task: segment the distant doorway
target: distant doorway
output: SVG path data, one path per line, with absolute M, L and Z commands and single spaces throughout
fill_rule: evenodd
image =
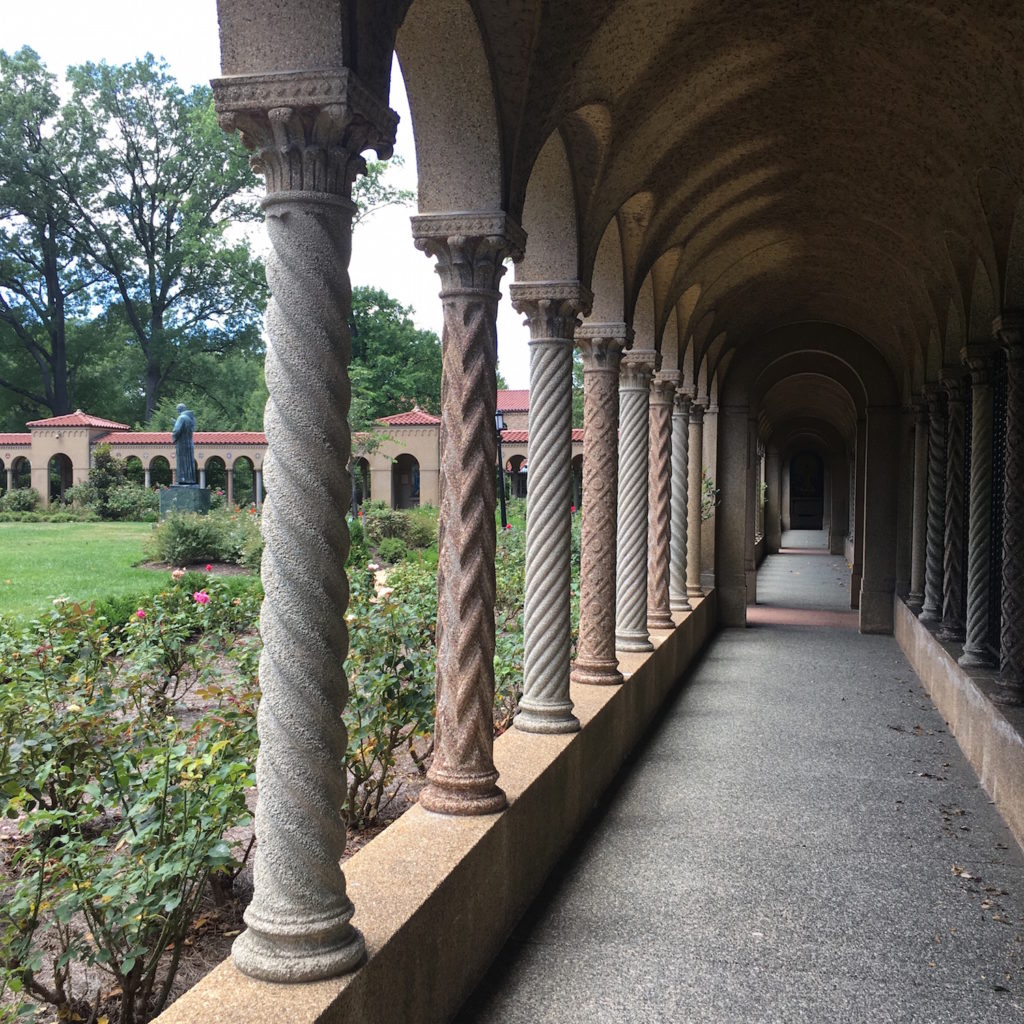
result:
M 420 471 L 419 464 L 415 457 L 407 453 L 402 453 L 394 461 L 392 465 L 392 506 L 396 509 L 405 509 L 418 507 L 420 503 Z
M 824 510 L 824 462 L 815 452 L 806 451 L 795 454 L 790 463 L 790 527 L 794 530 L 823 530 Z

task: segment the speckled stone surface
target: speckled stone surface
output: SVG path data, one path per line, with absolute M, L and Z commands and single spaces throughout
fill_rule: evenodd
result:
M 708 649 L 661 725 L 526 918 L 458 1018 L 459 1024 L 650 1022 L 910 1022 L 1011 1024 L 1024 1018 L 1024 858 L 891 638 L 795 624 L 723 631 Z M 833 555 L 792 554 L 768 557 L 758 591 L 772 609 L 803 602 L 815 613 L 847 609 Z M 796 600 L 788 599 L 793 578 L 803 582 Z

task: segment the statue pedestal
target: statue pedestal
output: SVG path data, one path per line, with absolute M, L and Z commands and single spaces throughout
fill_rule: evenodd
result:
M 207 514 L 210 509 L 210 490 L 194 485 L 173 485 L 160 491 L 160 518 L 164 519 L 169 512 L 189 512 L 199 514 Z

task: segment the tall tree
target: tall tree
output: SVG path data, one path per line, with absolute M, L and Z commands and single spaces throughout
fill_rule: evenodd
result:
M 77 217 L 80 246 L 104 272 L 110 302 L 120 303 L 128 329 L 127 340 L 141 350 L 145 363 L 145 422 L 151 419 L 167 382 L 184 361 L 198 353 L 227 354 L 262 316 L 266 287 L 261 264 L 251 256 L 246 241 L 229 227 L 258 217 L 254 177 L 239 141 L 219 130 L 209 89 L 201 86 L 184 93 L 167 71 L 166 65 L 150 56 L 123 66 L 88 63 L 68 70 L 74 93 L 65 108 L 61 126 L 68 144 L 80 155 L 74 176 L 68 166 L 60 169 L 63 191 Z
M 98 272 L 78 246 L 74 209 L 58 182 L 84 196 L 85 190 L 75 157 L 58 126 L 60 105 L 54 79 L 35 52 L 26 46 L 12 55 L 0 50 L 0 387 L 19 399 L 15 403 L 25 412 L 67 413 L 74 408 L 74 376 L 82 360 L 81 343 L 89 337 L 87 321 Z

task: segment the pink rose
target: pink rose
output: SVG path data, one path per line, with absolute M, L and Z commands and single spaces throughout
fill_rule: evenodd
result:
M 136 611 L 136 618 L 143 621 L 146 617 L 146 613 L 144 609 L 141 608 Z
M 195 603 L 202 605 L 206 605 L 210 599 L 205 590 L 194 592 L 193 596 Z

